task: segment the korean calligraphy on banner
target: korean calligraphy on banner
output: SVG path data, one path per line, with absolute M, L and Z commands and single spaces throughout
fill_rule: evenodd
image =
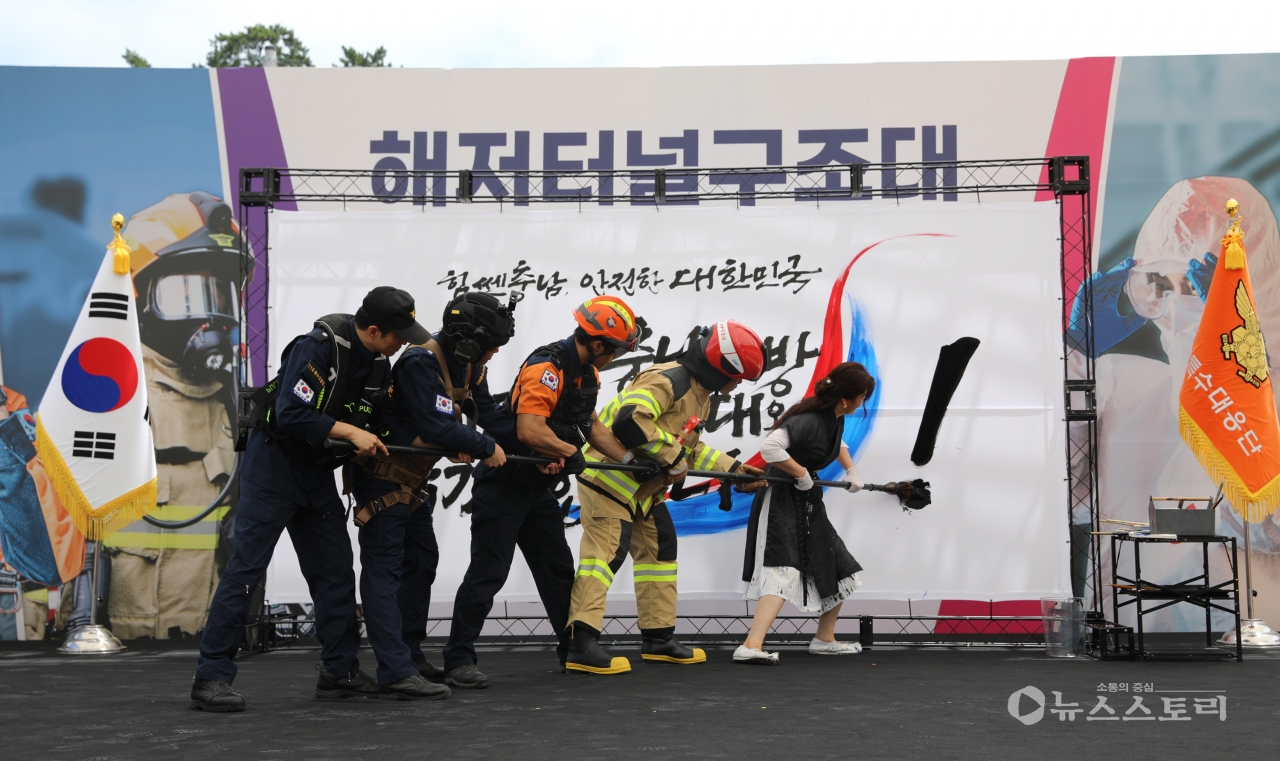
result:
M 765 341 L 766 371 L 759 380 L 711 398 L 705 438 L 714 447 L 750 458 L 783 410 L 803 397 L 825 357 L 862 362 L 880 380 L 879 391 L 845 424 L 845 439 L 867 479 L 894 480 L 917 476 L 909 458 L 939 347 L 967 334 L 984 342 L 954 400 L 928 472 L 938 508 L 908 521 L 894 502 L 843 493 L 827 495 L 833 519 L 865 569 L 862 594 L 870 598 L 1027 599 L 1069 590 L 1060 382 L 1057 210 L 1053 204 L 956 203 L 929 207 L 876 202 L 856 205 L 727 207 L 576 209 L 276 212 L 272 216 L 272 358 L 292 336 L 307 329 L 318 310 L 350 309 L 373 286 L 391 282 L 413 293 L 423 325 L 435 328 L 446 304 L 459 292 L 525 293 L 515 312 L 516 333 L 489 364 L 490 390 L 502 398 L 528 351 L 573 332 L 572 308 L 591 296 L 617 292 L 635 309 L 642 332 L 636 351 L 618 358 L 602 372 L 601 406 L 648 366 L 673 361 L 710 323 L 732 318 L 751 326 Z M 681 541 L 681 593 L 705 599 L 740 599 L 739 575 L 750 496 L 742 495 L 723 513 L 714 494 L 669 504 Z M 448 600 L 467 567 L 469 468 L 453 465 L 437 476 L 441 499 L 436 526 L 441 555 L 438 598 Z M 518 566 L 502 593 L 506 600 L 537 599 L 530 576 Z M 281 554 L 270 599 L 295 603 L 285 585 L 305 596 L 300 575 L 291 583 Z M 631 593 L 625 565 L 613 594 Z M 572 484 L 564 483 L 556 496 L 573 496 Z

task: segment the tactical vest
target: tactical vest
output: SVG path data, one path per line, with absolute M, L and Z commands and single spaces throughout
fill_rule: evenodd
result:
M 435 487 L 428 484 L 431 472 L 439 457 L 399 454 L 376 454 L 354 458 L 353 464 L 378 478 L 396 483 L 399 489 L 357 506 L 353 510 L 354 525 L 362 526 L 378 514 L 397 504 L 409 504 L 412 512 L 427 503 L 434 503 Z M 468 363 L 463 385 L 460 389 L 453 386 L 449 364 L 439 343 L 434 338 L 423 344 L 412 345 L 408 349 L 423 349 L 435 358 L 441 370 L 441 377 L 446 393 L 453 402 L 453 414 L 456 420 L 474 429 L 477 411 L 472 400 L 471 377 L 473 366 Z M 412 445 L 423 447 L 438 446 L 432 442 L 425 442 L 416 436 Z M 482 366 L 476 384 L 483 380 L 487 368 Z M 469 402 L 471 406 L 464 419 L 463 411 Z M 394 383 L 390 394 L 394 394 Z
M 367 430 L 376 404 L 385 402 L 385 394 L 381 388 L 389 363 L 384 355 L 375 356 L 361 394 L 354 402 L 342 403 L 350 379 L 352 342 L 360 340 L 350 330 L 352 315 L 334 313 L 320 318 L 313 324 L 320 332 L 320 342 L 333 344 L 327 376 L 330 385 L 316 395 L 314 406 L 317 411 L 347 424 Z M 336 468 L 354 456 L 348 453 L 339 453 L 312 446 L 304 437 L 278 429 L 274 407 L 281 389 L 282 379 L 279 373 L 272 380 L 254 393 L 251 399 L 253 409 L 240 428 L 235 451 L 244 451 L 251 430 L 258 427 L 289 456 L 308 466 Z M 281 356 L 281 367 L 285 365 L 291 351 L 298 342 L 309 337 L 305 335 L 294 338 L 284 349 Z
M 473 400 L 471 375 L 474 367 L 468 362 L 462 386 L 458 388 L 453 386 L 450 368 L 443 349 L 434 337 L 428 342 L 409 347 L 423 349 L 434 356 L 441 369 L 441 377 L 446 393 L 453 403 L 454 415 L 456 419 L 474 429 L 478 411 Z M 482 365 L 479 376 L 475 380 L 476 384 L 482 382 L 488 367 Z M 466 415 L 465 421 L 463 415 L 465 411 Z
M 570 363 L 569 350 L 560 341 L 537 348 L 527 357 L 521 368 L 521 373 L 534 357 L 549 357 L 553 365 L 565 376 L 557 402 L 546 422 L 548 426 L 560 440 L 579 448 L 587 443 L 593 423 L 596 404 L 600 387 L 598 377 L 593 379 L 585 371 L 582 377 L 583 384 L 580 388 L 567 377 L 566 369 Z M 532 487 L 545 488 L 567 476 L 544 474 L 531 464 L 508 464 L 499 471 L 509 478 Z M 512 454 L 537 454 L 520 442 L 505 448 Z M 517 385 L 513 385 L 510 399 L 514 399 Z M 518 411 L 511 406 L 511 414 L 515 415 Z M 519 383 L 519 371 L 515 384 Z
M 599 387 L 598 376 L 591 385 L 587 385 L 588 375 L 584 372 L 582 378 L 585 383 L 580 387 L 566 379 L 561 394 L 547 422 L 548 427 L 563 441 L 580 448 L 587 443 L 593 422 Z M 546 353 L 551 357 L 556 368 L 564 373 L 569 363 L 568 349 L 559 341 L 535 350 L 530 358 Z

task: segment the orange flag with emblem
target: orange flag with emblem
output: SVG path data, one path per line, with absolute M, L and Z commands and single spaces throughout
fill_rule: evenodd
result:
M 1233 223 L 1222 241 L 1222 253 L 1216 266 L 1180 394 L 1180 430 L 1183 438 L 1214 482 L 1222 484 L 1226 498 L 1250 522 L 1262 521 L 1280 505 L 1280 430 L 1267 357 L 1247 265 L 1237 202 L 1230 200 L 1226 206 Z

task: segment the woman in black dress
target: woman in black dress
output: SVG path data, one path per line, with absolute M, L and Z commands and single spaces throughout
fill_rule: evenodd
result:
M 861 652 L 858 643 L 842 643 L 835 640 L 835 626 L 842 602 L 862 584 L 858 576 L 861 567 L 846 548 L 826 514 L 821 487 L 814 486 L 813 475 L 836 460 L 844 467 L 850 492 L 861 489 L 863 484 L 842 439 L 845 415 L 855 412 L 875 390 L 876 381 L 860 363 L 845 361 L 815 385 L 815 395 L 792 406 L 779 419 L 761 446 L 761 454 L 769 465 L 766 475 L 796 477 L 796 485 L 776 484 L 756 493 L 748 527 L 743 580 L 750 583 L 746 596 L 758 602 L 751 629 L 743 645 L 734 654 L 735 663 L 777 664 L 779 654 L 763 652 L 764 636 L 787 600 L 803 611 L 821 614 L 816 635 L 809 645 L 810 653 L 838 655 Z

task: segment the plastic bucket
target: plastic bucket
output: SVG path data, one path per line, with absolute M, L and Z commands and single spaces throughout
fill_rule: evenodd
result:
M 1084 654 L 1084 626 L 1085 616 L 1083 599 L 1075 596 L 1070 598 L 1041 598 L 1046 654 L 1051 657 L 1075 658 Z

